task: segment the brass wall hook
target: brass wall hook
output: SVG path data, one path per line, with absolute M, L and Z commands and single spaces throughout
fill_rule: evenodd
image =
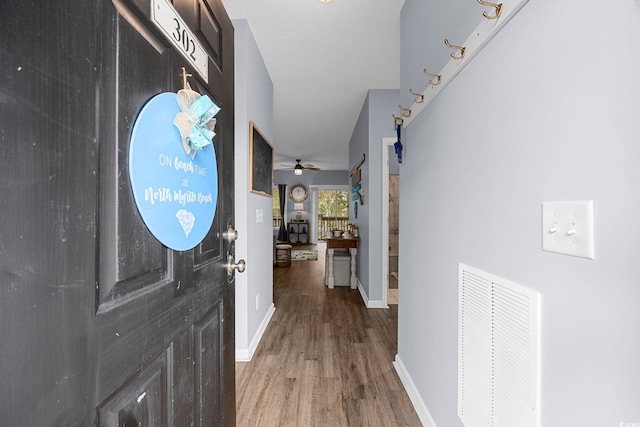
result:
M 490 20 L 497 19 L 501 14 L 501 10 L 503 5 L 502 3 L 496 4 L 497 3 L 492 3 L 481 0 L 477 0 L 479 4 L 495 8 L 495 15 L 491 16 L 486 12 L 483 12 L 483 16 L 486 18 Z
M 424 94 L 415 93 L 412 89 L 409 89 L 410 94 L 414 96 L 416 96 L 419 98 L 414 99 L 414 102 L 417 103 L 423 103 L 424 101 Z
M 449 43 L 448 39 L 445 39 L 444 42 L 446 46 L 452 49 L 455 49 L 460 51 L 460 55 L 454 55 L 456 54 L 452 53 L 449 55 L 454 59 L 458 59 L 456 60 L 463 59 L 464 57 L 466 47 L 453 45 Z
M 402 116 L 405 117 L 410 117 L 411 115 L 411 109 L 407 108 L 404 108 L 400 105 L 398 105 L 399 109 L 403 111 Z
M 439 74 L 435 74 L 429 73 L 427 69 L 424 69 L 423 71 L 427 77 L 428 76 L 431 80 L 429 82 L 430 85 L 436 86 L 440 84 L 441 82 L 442 76 Z M 437 79 L 434 82 L 433 78 Z
M 401 117 L 396 117 L 395 114 L 392 114 L 392 116 L 394 119 L 394 123 L 397 127 L 397 125 L 402 125 L 403 123 L 403 118 Z

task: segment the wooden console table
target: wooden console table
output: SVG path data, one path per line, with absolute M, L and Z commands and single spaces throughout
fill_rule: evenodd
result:
M 351 257 L 351 261 L 350 270 L 351 274 L 350 279 L 350 289 L 357 289 L 356 262 L 357 250 L 359 243 L 359 238 L 345 238 L 341 237 L 339 238 L 329 238 L 325 239 L 328 256 L 328 282 L 327 284 L 329 289 L 333 289 L 335 284 L 334 271 L 334 257 L 335 249 L 348 249 Z

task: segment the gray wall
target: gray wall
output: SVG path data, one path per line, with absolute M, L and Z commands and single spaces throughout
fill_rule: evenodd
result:
M 358 218 L 355 218 L 353 209 L 350 209 L 350 222 L 359 227 L 359 236 L 360 240 L 357 258 L 357 276 L 366 294 L 369 294 L 369 216 L 370 204 L 367 199 L 368 195 L 369 181 L 369 163 L 365 162 L 361 167 L 362 172 L 361 179 L 362 188 L 365 189 L 364 201 L 363 205 L 358 206 Z M 369 95 L 367 95 L 364 102 L 349 144 L 349 163 L 351 169 L 361 160 L 363 154 L 370 158 L 369 149 Z
M 236 167 L 235 172 L 236 228 L 240 234 L 236 244 L 236 259 L 245 259 L 247 263 L 246 272 L 236 275 L 236 354 L 244 358 L 257 343 L 260 327 L 273 305 L 272 278 L 272 198 L 250 193 L 248 184 L 249 122 L 253 121 L 269 141 L 273 142 L 273 86 L 248 24 L 246 20 L 234 20 L 235 36 L 235 70 L 236 76 L 235 99 L 235 149 Z M 263 210 L 263 222 L 257 223 L 256 218 L 256 210 Z M 260 300 L 260 307 L 256 310 L 256 295 Z
M 400 256 L 399 353 L 414 385 L 439 426 L 454 427 L 462 425 L 456 414 L 457 393 L 458 263 L 462 262 L 538 290 L 542 293 L 541 426 L 618 426 L 621 422 L 640 423 L 640 262 L 640 224 L 637 219 L 640 208 L 640 78 L 640 6 L 637 0 L 617 0 L 604 7 L 598 2 L 531 0 L 406 129 L 406 157 L 402 167 Z M 596 212 L 596 260 L 590 260 L 541 251 L 541 205 L 542 201 L 594 199 Z M 432 34 L 417 22 L 427 6 L 423 0 L 407 0 L 402 15 L 403 76 L 409 75 L 410 56 L 421 54 L 424 40 L 444 38 L 447 34 Z
M 399 89 L 376 89 L 370 90 L 365 100 L 358 120 L 349 144 L 349 164 L 352 169 L 362 158 L 363 153 L 366 154 L 366 160 L 362 166 L 362 187 L 364 191 L 364 204 L 359 206 L 357 220 L 350 211 L 350 221 L 359 226 L 360 236 L 360 248 L 358 252 L 358 277 L 369 301 L 374 305 L 381 305 L 382 297 L 382 224 L 382 201 L 387 199 L 382 196 L 382 180 L 381 176 L 382 160 L 382 137 L 395 137 L 394 122 L 391 116 L 394 113 L 399 114 L 397 107 L 399 94 Z

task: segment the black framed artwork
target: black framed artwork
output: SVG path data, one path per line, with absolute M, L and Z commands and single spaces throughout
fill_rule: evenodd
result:
M 272 197 L 273 187 L 273 150 L 272 146 L 267 139 L 258 128 L 252 120 L 250 123 L 250 168 L 249 187 L 250 191 L 262 195 Z

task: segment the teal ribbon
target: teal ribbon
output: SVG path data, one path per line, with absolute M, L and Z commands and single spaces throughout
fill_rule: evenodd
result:
M 221 109 L 214 103 L 213 103 L 207 95 L 204 95 L 194 101 L 185 112 L 195 124 L 193 128 L 188 134 L 186 138 L 190 148 L 197 150 L 201 150 L 206 146 L 212 143 L 215 132 L 207 127 L 207 122 L 208 124 Z

